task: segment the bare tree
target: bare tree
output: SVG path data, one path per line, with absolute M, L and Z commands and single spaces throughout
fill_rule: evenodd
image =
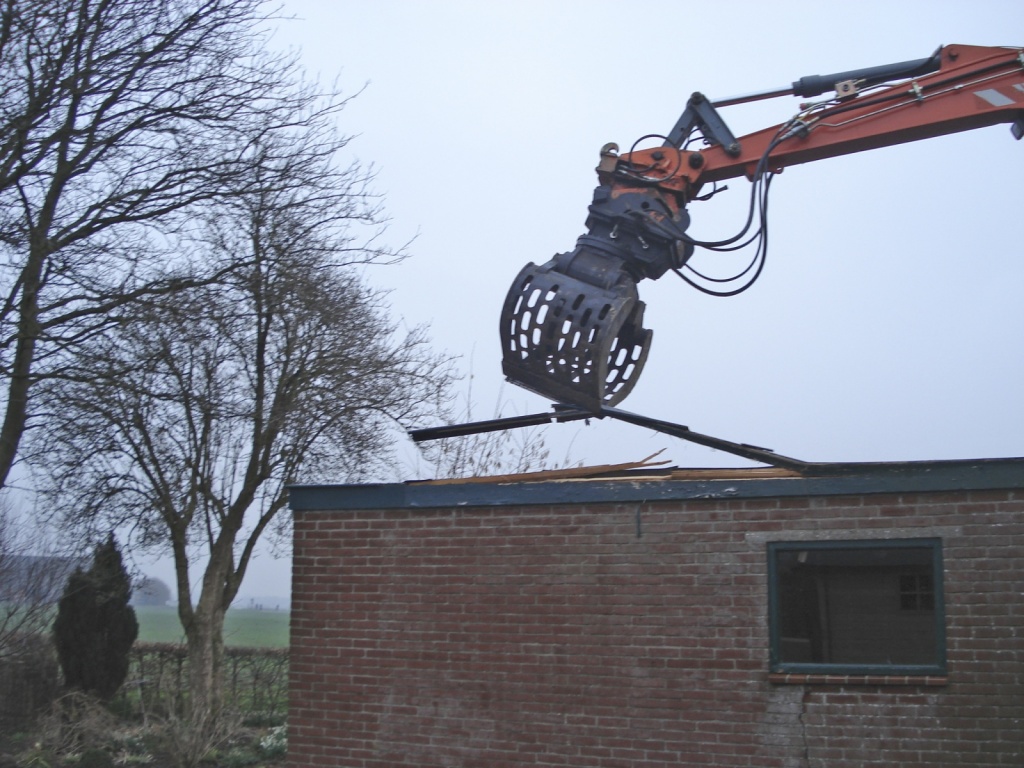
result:
M 17 519 L 8 498 L 0 496 L 0 662 L 9 657 L 18 655 L 26 640 L 44 634 L 52 620 L 54 607 L 60 596 L 67 578 L 79 562 L 75 557 L 57 555 L 54 548 L 48 545 L 46 536 Z
M 340 143 L 324 130 L 298 131 L 283 141 L 262 144 L 249 169 L 256 181 L 237 196 L 207 209 L 195 245 L 211 271 L 223 273 L 221 280 L 131 306 L 121 324 L 91 338 L 77 367 L 87 375 L 49 383 L 46 399 L 53 412 L 67 415 L 37 443 L 51 471 L 51 492 L 84 521 L 132 528 L 134 546 L 157 548 L 174 556 L 179 614 L 188 643 L 192 700 L 200 719 L 220 712 L 224 617 L 243 580 L 258 540 L 286 510 L 286 486 L 297 481 L 366 479 L 387 466 L 396 424 L 412 425 L 439 408 L 449 388 L 449 365 L 429 350 L 422 329 L 398 334 L 381 292 L 366 284 L 359 263 L 393 259 L 393 254 L 354 237 L 364 223 L 374 229 L 380 215 L 357 167 L 337 171 L 332 162 Z M 246 267 L 227 271 L 221 266 L 242 262 Z M 197 557 L 203 569 L 201 579 L 194 579 Z
M 205 279 L 184 262 L 168 270 L 178 226 L 196 204 L 238 192 L 240 176 L 263 137 L 291 129 L 318 94 L 296 85 L 294 58 L 269 55 L 263 50 L 261 0 L 0 0 L 0 366 L 5 402 L 0 424 L 0 487 L 5 485 L 26 428 L 38 421 L 32 395 L 40 380 L 68 375 L 69 353 L 91 336 L 124 319 L 120 311 L 133 301 L 169 293 Z

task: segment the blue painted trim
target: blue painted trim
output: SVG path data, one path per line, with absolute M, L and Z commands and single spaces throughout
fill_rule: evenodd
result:
M 853 676 L 875 675 L 894 676 L 944 676 L 948 673 L 947 662 L 943 551 L 943 543 L 940 537 L 853 540 L 832 539 L 817 541 L 785 541 L 768 543 L 769 664 L 771 673 L 792 674 Z M 781 661 L 780 634 L 780 609 L 778 589 L 778 569 L 777 556 L 781 552 L 800 550 L 875 549 L 881 548 L 920 548 L 930 552 L 931 558 L 935 605 L 933 632 L 936 646 L 935 664 L 905 665 L 830 663 L 802 663 Z
M 982 490 L 1024 490 L 1024 458 L 919 462 L 821 465 L 813 476 L 739 479 L 675 479 L 667 471 L 659 478 L 644 470 L 614 478 L 533 482 L 443 484 L 413 483 L 346 485 L 297 485 L 289 488 L 289 504 L 293 511 L 334 511 L 364 509 L 410 509 L 455 508 L 669 501 L 771 498 Z

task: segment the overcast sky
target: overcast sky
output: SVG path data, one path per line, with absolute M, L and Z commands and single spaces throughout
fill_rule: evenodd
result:
M 352 135 L 351 156 L 378 168 L 377 190 L 385 196 L 395 245 L 416 236 L 405 265 L 371 272 L 373 282 L 392 289 L 392 312 L 410 326 L 429 322 L 434 343 L 472 365 L 476 417 L 490 417 L 499 401 L 507 414 L 548 411 L 550 401 L 502 382 L 498 316 L 512 279 L 529 260 L 539 264 L 572 247 L 584 228 L 600 147 L 611 140 L 626 148 L 643 134 L 668 132 L 694 90 L 715 98 L 785 86 L 799 77 L 922 58 L 943 44 L 1024 46 L 1024 4 L 1020 0 L 826 3 L 549 0 L 545 2 L 287 0 L 272 45 L 299 49 L 308 72 L 358 95 L 340 116 L 339 129 Z M 709 299 L 670 275 L 638 286 L 655 339 L 643 376 L 621 408 L 810 461 L 875 461 L 1024 456 L 1024 308 L 1020 184 L 1024 174 L 1024 147 L 1002 126 L 787 169 L 771 186 L 771 245 L 764 274 L 754 288 L 735 298 Z M 546 437 L 555 454 L 588 464 L 638 460 L 659 449 L 676 466 L 743 466 L 743 460 L 626 425 L 596 422 L 554 426 Z M 739 179 L 711 203 L 691 205 L 691 235 L 707 239 L 732 235 L 745 219 L 749 185 Z M 780 123 L 797 111 L 798 98 L 786 97 L 721 111 L 737 135 Z M 288 566 L 264 560 L 243 586 L 243 594 L 280 594 Z M 693 264 L 707 266 L 714 254 L 696 255 Z

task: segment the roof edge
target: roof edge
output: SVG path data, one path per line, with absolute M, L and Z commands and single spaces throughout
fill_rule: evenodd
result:
M 337 485 L 296 485 L 289 488 L 289 507 L 294 511 L 335 511 L 365 509 L 411 509 L 614 503 L 711 499 L 749 499 L 779 497 L 994 490 L 1024 490 L 1024 457 L 1018 458 L 869 463 L 817 464 L 813 473 L 794 476 L 768 477 L 752 469 L 749 478 L 738 476 L 737 470 L 722 470 L 726 477 L 686 476 L 687 470 L 666 471 L 656 476 L 646 470 L 609 477 L 529 481 L 525 480 L 485 482 L 433 484 L 429 482 Z

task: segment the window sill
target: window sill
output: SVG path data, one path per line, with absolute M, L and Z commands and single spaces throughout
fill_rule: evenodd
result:
M 768 679 L 769 683 L 780 685 L 845 685 L 942 687 L 948 685 L 949 680 L 947 675 L 860 675 L 822 674 L 790 673 L 770 673 Z

